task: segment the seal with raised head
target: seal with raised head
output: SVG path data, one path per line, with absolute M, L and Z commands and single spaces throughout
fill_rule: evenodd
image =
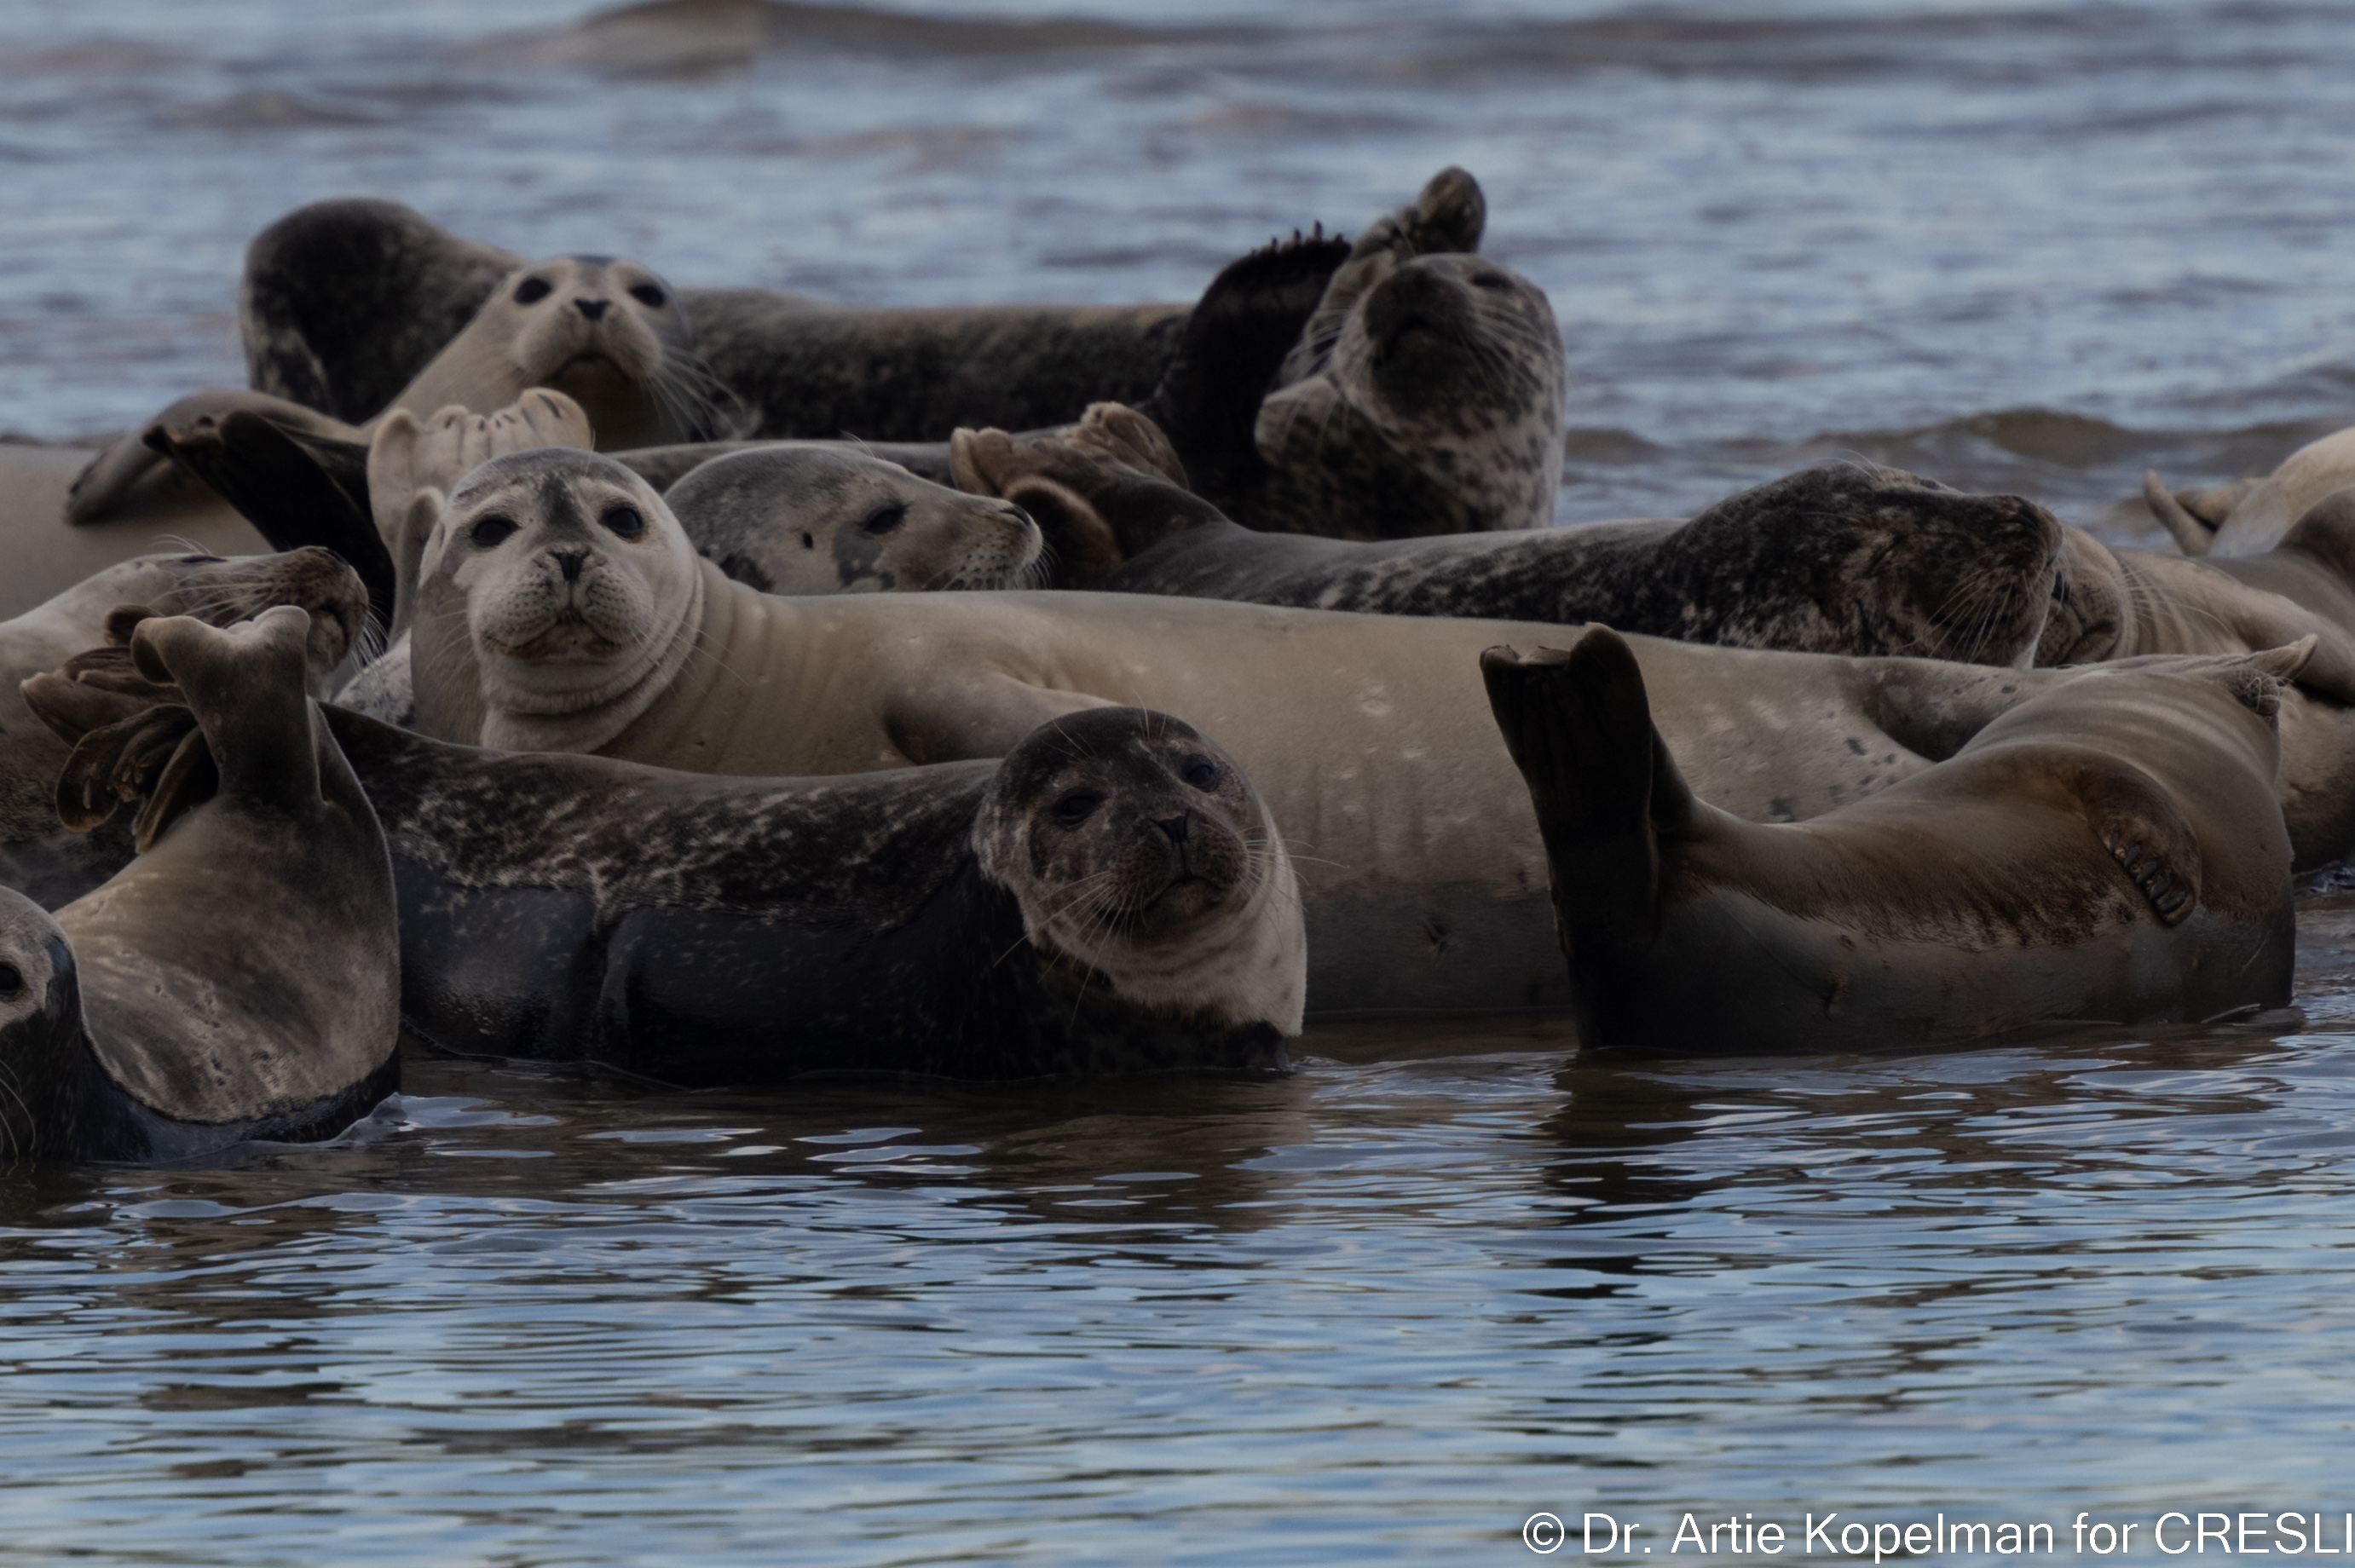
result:
M 1738 494 L 1690 519 L 1651 519 L 1379 542 L 1357 542 L 1243 529 L 1169 482 L 1153 450 L 1154 428 L 1130 411 L 1099 404 L 1069 436 L 1019 442 L 999 432 L 960 432 L 954 443 L 960 486 L 1018 502 L 1050 528 L 1056 586 L 1384 613 L 1608 624 L 1625 630 L 1700 643 L 1857 655 L 1889 654 L 2026 667 L 2037 650 L 2061 562 L 2063 526 L 2045 509 L 2018 496 L 1966 495 L 1901 471 L 1840 464 L 1803 471 Z
M 134 851 L 128 827 L 112 825 L 89 832 L 69 832 L 59 822 L 54 790 L 70 747 L 38 720 L 19 689 L 23 683 L 104 642 L 125 613 L 189 614 L 224 626 L 281 603 L 306 610 L 317 695 L 325 695 L 325 679 L 360 644 L 368 602 L 351 571 L 323 549 L 228 560 L 205 555 L 155 555 L 118 563 L 27 613 L 0 624 L 0 882 L 52 909 L 89 892 L 128 864 Z
M 1301 865 L 1310 932 L 1312 1009 L 1544 1006 L 1564 993 L 1543 899 L 1543 858 L 1523 790 L 1479 710 L 1476 655 L 1498 639 L 1560 640 L 1560 631 L 1528 624 L 1364 615 L 1183 599 L 1085 593 L 873 594 L 789 599 L 759 594 L 699 560 L 661 499 L 637 476 L 602 454 L 551 450 L 495 458 L 458 485 L 428 545 L 411 635 L 418 729 L 441 739 L 517 749 L 586 752 L 711 773 L 808 776 L 1004 754 L 1044 721 L 1081 709 L 1125 704 L 1176 713 L 1222 742 L 1260 789 Z M 1869 794 L 1952 752 L 1989 717 L 2065 675 L 1938 663 L 1755 651 L 1646 639 L 1638 645 L 1680 741 L 1728 807 L 1762 819 L 1806 817 Z
M 215 389 L 177 400 L 93 462 L 74 486 L 68 502 L 69 520 L 86 521 L 130 506 L 176 432 L 240 412 L 262 415 L 304 443 L 365 443 L 381 417 L 400 409 L 423 418 L 453 404 L 484 415 L 510 405 L 536 387 L 566 393 L 585 411 L 600 446 L 633 447 L 708 440 L 734 433 L 734 407 L 690 347 L 687 318 L 675 293 L 661 277 L 635 261 L 605 257 L 558 257 L 524 266 L 507 276 L 465 326 L 384 407 L 356 426 L 268 393 Z
M 2287 1005 L 2295 935 L 2288 843 L 2273 795 L 2275 699 L 2308 649 L 2097 671 L 2022 704 L 1985 727 L 1953 758 L 1870 798 L 1799 826 L 1758 826 L 1711 805 L 1689 784 L 1654 721 L 1636 654 L 1609 628 L 1590 627 L 1568 652 L 1490 649 L 1481 659 L 1494 714 L 1537 807 L 1582 1046 L 1679 1052 L 1856 1051 L 1959 1042 L 2053 1022 L 2205 1021 Z
M 750 450 L 713 459 L 691 471 L 662 496 L 699 554 L 717 562 L 728 576 L 763 592 L 787 595 L 888 591 L 982 590 L 1021 586 L 1041 550 L 1039 528 L 1018 505 L 922 480 L 903 467 L 848 448 L 786 446 Z
M 186 616 L 146 620 L 131 634 L 130 653 L 146 681 L 169 684 L 187 706 L 159 710 L 134 702 L 125 719 L 84 734 L 67 766 L 59 793 L 114 807 L 113 791 L 132 773 L 145 802 L 137 820 L 140 856 L 102 887 L 49 915 L 20 893 L 0 891 L 0 1061 L 10 1092 L 0 1097 L 0 1132 L 12 1156 L 141 1160 L 190 1157 L 255 1138 L 304 1142 L 335 1136 L 398 1086 L 398 937 L 390 862 L 374 814 L 307 694 L 308 616 L 289 606 L 224 632 Z

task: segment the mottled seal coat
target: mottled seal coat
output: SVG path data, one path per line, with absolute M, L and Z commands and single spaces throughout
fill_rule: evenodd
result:
M 382 820 L 399 890 L 402 1018 L 431 1044 L 462 1053 L 596 1063 L 677 1085 L 768 1083 L 814 1072 L 915 1074 L 981 1080 L 1171 1070 L 1278 1070 L 1301 1023 L 1305 961 L 1299 901 L 1284 847 L 1248 780 L 1214 743 L 1167 715 L 1103 708 L 1053 720 L 996 763 L 977 762 L 826 780 L 720 779 L 574 755 L 501 753 L 435 742 L 336 709 L 327 722 Z
M 1689 520 L 1653 519 L 1368 544 L 1240 528 L 1153 471 L 1150 428 L 1126 411 L 1098 405 L 1069 440 L 1016 441 L 1001 432 L 961 432 L 955 443 L 960 485 L 1017 502 L 1050 528 L 1056 586 L 1373 613 L 1584 623 L 1699 643 L 1858 655 L 1891 654 L 2025 667 L 2036 653 L 2060 569 L 2064 525 L 2021 497 L 1964 495 L 1903 472 L 1843 464 L 1811 469 L 1742 492 Z
M 132 634 L 131 653 L 147 680 L 173 684 L 188 707 L 163 713 L 140 706 L 123 721 L 84 735 L 66 773 L 103 791 L 134 770 L 149 802 L 140 816 L 140 857 L 100 889 L 49 915 L 17 892 L 0 892 L 0 1124 L 11 1154 L 88 1159 L 164 1159 L 202 1155 L 250 1139 L 311 1140 L 334 1136 L 398 1086 L 398 970 L 392 871 L 372 809 L 306 695 L 307 615 L 284 606 L 224 633 L 186 616 L 146 620 Z M 146 746 L 157 720 L 187 719 L 177 745 Z
M 601 445 L 632 447 L 713 439 L 735 433 L 736 411 L 689 347 L 688 326 L 676 293 L 659 276 L 634 261 L 605 257 L 556 257 L 525 266 L 507 275 L 470 320 L 368 423 L 355 426 L 272 394 L 216 389 L 179 400 L 92 462 L 69 496 L 68 520 L 88 521 L 137 505 L 163 455 L 172 455 L 173 433 L 239 413 L 265 417 L 300 443 L 366 443 L 378 419 L 400 410 L 422 418 L 453 404 L 481 414 L 511 405 L 531 389 L 544 387 L 564 393 L 584 409 Z
M 1040 554 L 1039 528 L 1018 506 L 922 480 L 901 466 L 851 449 L 781 447 L 747 451 L 704 463 L 666 491 L 663 497 L 699 554 L 717 562 L 728 576 L 762 591 L 787 594 L 1018 587 Z
M 711 773 L 808 776 L 1004 754 L 1041 722 L 1079 709 L 1131 704 L 1174 713 L 1221 741 L 1260 789 L 1301 865 L 1310 929 L 1312 1009 L 1547 1006 L 1564 993 L 1545 905 L 1542 854 L 1522 788 L 1482 714 L 1476 675 L 1478 650 L 1502 639 L 1560 640 L 1561 631 L 1529 624 L 1360 615 L 1180 599 L 1069 592 L 764 597 L 699 560 L 645 482 L 602 454 L 549 450 L 494 459 L 455 491 L 428 549 L 410 658 L 421 731 L 464 743 L 585 752 Z M 1992 715 L 2062 676 L 1923 661 L 1770 653 L 1645 639 L 1637 645 L 1679 745 L 1728 808 L 1764 819 L 1813 816 L 1947 756 Z
M 1799 826 L 1759 826 L 1711 806 L 1689 785 L 1653 721 L 1636 654 L 1608 628 L 1589 628 L 1568 653 L 1492 649 L 1482 660 L 1496 719 L 1528 783 L 1547 847 L 1559 924 L 1583 1045 L 1679 1052 L 1849 1051 L 1961 1042 L 2040 1023 L 2199 1021 L 2287 1005 L 2295 934 L 2287 840 L 2273 795 L 2275 696 L 2306 647 L 2187 667 L 2097 671 L 2016 708 L 1982 729 L 1955 757 L 1871 797 Z
M 134 850 L 127 825 L 110 825 L 90 832 L 70 832 L 59 823 L 55 785 L 70 749 L 26 703 L 21 684 L 106 641 L 110 624 L 125 607 L 163 614 L 191 614 L 226 625 L 275 604 L 294 604 L 310 613 L 309 635 L 318 672 L 341 665 L 360 637 L 368 602 L 352 572 L 323 549 L 286 555 L 225 560 L 192 554 L 146 556 L 110 567 L 37 608 L 0 624 L 0 884 L 14 888 L 45 907 L 56 908 L 91 891 L 127 866 Z

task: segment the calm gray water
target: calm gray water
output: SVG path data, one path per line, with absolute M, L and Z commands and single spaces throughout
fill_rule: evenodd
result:
M 2030 1044 L 1924 1057 L 1646 1063 L 1575 1061 L 1557 1028 L 1498 1024 L 1320 1034 L 1291 1080 L 961 1092 L 830 1084 L 755 1095 L 667 1095 L 418 1059 L 405 1096 L 343 1143 L 201 1170 L 54 1169 L 0 1178 L 0 1558 L 34 1563 L 432 1563 L 1519 1561 L 1528 1515 L 1611 1512 L 1665 1559 L 1682 1514 L 1802 1530 L 1804 1518 L 2052 1526 L 2052 1557 L 2076 1557 L 2073 1518 L 2132 1525 L 2138 1561 L 2169 1510 L 2327 1512 L 2354 1511 L 2355 907 L 2307 910 L 2302 1027 Z M 1226 258 L 1312 219 L 1351 230 L 1454 161 L 1487 184 L 1493 251 L 1550 290 L 1575 371 L 1566 518 L 1686 508 L 1818 455 L 1852 450 L 2094 518 L 2152 462 L 2185 481 L 2249 470 L 2355 413 L 2355 26 L 2341 4 L 1342 5 L 1071 4 L 1095 23 L 1025 31 L 977 3 L 907 17 L 780 11 L 749 62 L 727 32 L 751 13 L 714 0 L 628 59 L 567 0 L 375 5 L 10 0 L 0 57 L 0 427 L 63 437 L 123 427 L 198 384 L 240 381 L 232 288 L 244 239 L 300 199 L 376 191 L 517 249 L 634 252 L 685 283 L 761 283 L 878 302 L 1189 298 Z

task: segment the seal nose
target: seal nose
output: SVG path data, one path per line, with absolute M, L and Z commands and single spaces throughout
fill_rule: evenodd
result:
M 601 319 L 611 303 L 604 299 L 576 298 L 573 303 L 577 310 L 587 319 L 592 322 Z
M 552 555 L 559 564 L 564 580 L 568 582 L 578 581 L 588 553 L 587 549 L 551 551 Z
M 1173 843 L 1182 846 L 1187 845 L 1189 818 L 1189 815 L 1181 815 L 1176 817 L 1158 821 L 1156 825 Z

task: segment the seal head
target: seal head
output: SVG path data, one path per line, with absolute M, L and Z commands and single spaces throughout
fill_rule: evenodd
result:
M 60 1083 L 80 1039 L 82 1024 L 78 976 L 72 952 L 60 926 L 37 904 L 14 890 L 0 889 L 0 1159 L 11 1165 L 43 1144 L 58 1115 Z
M 1223 751 L 1186 723 L 1143 709 L 1098 707 L 1050 721 L 1008 753 L 975 819 L 972 838 L 985 877 L 1014 892 L 1033 947 L 1082 987 L 1096 976 L 1123 1000 L 1152 1010 L 1229 1024 L 1265 1022 L 1289 1036 L 1300 1029 L 1305 990 L 1305 950 L 1298 893 L 1282 838 L 1249 778 Z
M 728 576 L 762 592 L 793 595 L 892 591 L 992 590 L 1023 586 L 1042 549 L 1039 527 L 1018 505 L 933 484 L 894 464 L 843 447 L 784 446 L 749 450 L 713 459 L 692 470 L 665 493 L 665 499 L 700 554 L 714 560 Z
M 413 668 L 419 716 L 440 732 L 480 735 L 479 743 L 515 750 L 592 751 L 617 734 L 670 685 L 692 654 L 703 617 L 704 581 L 698 557 L 662 500 L 643 479 L 609 458 L 573 449 L 549 448 L 503 455 L 481 465 L 458 485 L 425 547 L 421 571 L 419 615 L 440 622 L 464 619 L 466 636 L 441 635 Z

